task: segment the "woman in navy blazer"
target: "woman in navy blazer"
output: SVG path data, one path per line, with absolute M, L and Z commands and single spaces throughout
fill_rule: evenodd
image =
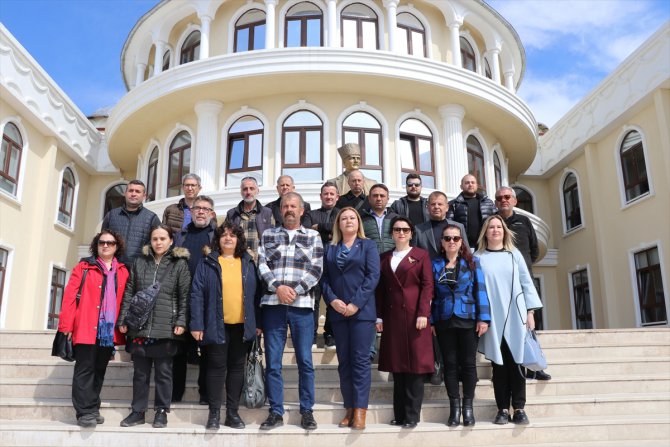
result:
M 328 317 L 331 321 L 335 338 L 341 391 L 346 412 L 338 426 L 364 430 L 371 383 L 371 363 L 369 351 L 375 332 L 374 328 L 376 319 L 375 292 L 380 273 L 380 262 L 375 243 L 365 237 L 360 216 L 353 207 L 345 207 L 337 215 L 333 229 L 332 243 L 326 247 L 322 280 L 322 291 L 328 306 Z

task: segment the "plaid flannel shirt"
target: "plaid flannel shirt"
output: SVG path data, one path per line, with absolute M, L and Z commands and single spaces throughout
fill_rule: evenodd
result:
M 324 251 L 320 235 L 317 231 L 300 226 L 291 242 L 285 228 L 282 226 L 266 230 L 262 235 L 258 251 L 259 269 L 262 278 L 267 285 L 267 290 L 261 301 L 261 305 L 280 305 L 276 292 L 277 288 L 281 285 L 286 285 L 294 289 L 298 295 L 296 299 L 291 305 L 295 307 L 314 307 L 313 289 L 318 283 L 322 273 Z

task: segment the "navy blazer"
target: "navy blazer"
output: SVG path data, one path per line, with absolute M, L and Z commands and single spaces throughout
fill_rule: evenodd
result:
M 340 321 L 347 318 L 335 311 L 330 305 L 332 301 L 339 298 L 347 304 L 352 303 L 358 307 L 359 311 L 349 318 L 365 321 L 376 321 L 376 313 L 375 292 L 380 276 L 380 261 L 375 242 L 369 239 L 357 239 L 351 246 L 350 252 L 342 269 L 338 267 L 336 259 L 339 245 L 327 245 L 324 257 L 324 263 L 321 281 L 322 292 L 325 300 L 328 305 L 328 316 L 331 321 Z

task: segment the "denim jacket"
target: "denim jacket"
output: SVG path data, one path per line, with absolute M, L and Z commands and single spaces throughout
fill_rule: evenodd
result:
M 474 258 L 475 267 L 474 271 L 470 269 L 464 259 L 459 259 L 459 268 L 456 286 L 453 290 L 444 282 L 440 281 L 446 262 L 445 257 L 439 257 L 432 261 L 435 291 L 433 301 L 431 305 L 431 323 L 442 320 L 449 320 L 453 314 L 460 318 L 487 322 L 491 321 L 489 302 L 484 277 L 478 259 Z

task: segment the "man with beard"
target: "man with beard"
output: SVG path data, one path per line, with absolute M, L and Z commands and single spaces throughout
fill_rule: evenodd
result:
M 406 189 L 407 195 L 393 202 L 389 209 L 396 214 L 407 218 L 416 226 L 429 220 L 429 215 L 427 203 L 427 199 L 421 196 L 422 188 L 421 178 L 418 174 L 410 173 L 406 179 Z
M 299 223 L 304 211 L 304 202 L 301 196 L 294 192 L 288 192 L 282 199 L 281 206 L 283 221 L 282 226 L 268 229 L 263 233 L 259 248 L 259 272 L 266 285 L 266 292 L 261 299 L 261 328 L 264 334 L 266 365 L 266 387 L 270 408 L 268 417 L 260 426 L 260 430 L 268 430 L 283 425 L 284 397 L 282 370 L 282 358 L 287 336 L 287 324 L 290 329 L 298 367 L 301 426 L 306 430 L 313 430 L 318 427 L 313 415 L 315 399 L 314 372 L 311 350 L 314 327 L 313 313 L 315 298 L 315 288 L 322 274 L 324 250 L 319 232 L 305 228 Z
M 187 262 L 193 279 L 197 265 L 203 256 L 203 248 L 210 245 L 216 228 L 216 224 L 213 200 L 207 196 L 199 196 L 194 199 L 191 209 L 192 221 L 174 237 L 175 247 L 183 247 L 188 249 L 191 254 Z M 198 386 L 199 385 L 200 404 L 207 404 L 206 379 L 206 358 L 201 354 L 198 358 L 198 349 L 196 341 L 189 334 L 183 350 L 173 358 L 173 383 L 172 402 L 181 402 L 184 393 L 187 369 L 187 363 L 199 364 Z
M 255 261 L 257 260 L 258 247 L 260 238 L 265 230 L 274 226 L 274 219 L 272 215 L 272 210 L 263 206 L 256 198 L 259 192 L 257 180 L 253 177 L 248 177 L 242 178 L 240 187 L 243 200 L 234 208 L 229 209 L 226 216 L 226 221 L 230 220 L 233 224 L 241 226 L 245 232 L 245 236 L 247 241 L 248 251 Z
M 478 182 L 474 175 L 468 174 L 463 177 L 460 185 L 462 192 L 454 199 L 449 202 L 448 218 L 460 223 L 464 226 L 466 238 L 470 247 L 477 247 L 477 242 L 482 225 L 485 220 L 496 212 L 495 203 L 482 192 L 478 192 Z

